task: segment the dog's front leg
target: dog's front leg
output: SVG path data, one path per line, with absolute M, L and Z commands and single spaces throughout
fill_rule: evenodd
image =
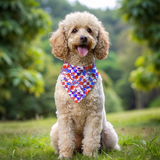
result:
M 83 154 L 84 154 L 88 156 L 96 156 L 97 153 L 99 148 L 100 148 L 100 136 L 102 129 L 102 115 L 100 113 L 96 113 L 96 112 L 91 114 L 87 117 L 86 122 L 84 129 L 84 138 L 82 144 L 83 142 Z
M 72 157 L 75 146 L 74 138 L 73 121 L 67 114 L 65 115 L 61 115 L 58 117 L 58 121 L 59 137 L 59 154 L 60 152 L 59 158 L 64 158 L 62 157 L 68 158 Z

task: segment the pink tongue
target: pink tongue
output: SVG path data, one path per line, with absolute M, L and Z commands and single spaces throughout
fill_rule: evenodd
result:
M 82 56 L 86 56 L 88 52 L 88 49 L 84 47 L 80 47 L 79 45 L 78 50 L 79 54 Z

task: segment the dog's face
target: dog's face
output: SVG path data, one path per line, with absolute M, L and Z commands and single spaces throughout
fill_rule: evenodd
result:
M 89 52 L 94 54 L 96 59 L 102 59 L 106 57 L 108 53 L 109 43 L 108 31 L 107 33 L 102 26 L 101 22 L 93 15 L 89 13 L 85 12 L 75 12 L 77 13 L 72 13 L 66 16 L 65 20 L 59 23 L 59 29 L 54 33 L 50 39 L 50 41 L 52 48 L 52 52 L 56 57 L 61 59 L 65 58 L 65 56 L 71 52 L 78 55 L 78 56 L 82 57 L 86 56 Z
M 82 22 L 81 26 L 79 23 L 75 24 L 69 29 L 67 33 L 68 39 L 68 43 L 69 51 L 70 51 L 76 54 L 76 53 L 80 56 L 82 57 L 87 55 L 88 53 L 88 52 L 92 51 L 95 47 L 98 39 L 98 27 L 92 25 L 88 23 L 89 24 L 85 24 L 82 20 L 81 24 Z
M 95 33 L 95 31 L 90 28 L 92 27 L 86 26 L 75 26 L 70 30 L 69 35 L 68 42 L 68 46 L 70 50 L 71 51 L 75 53 L 78 52 L 80 56 L 86 56 L 90 50 L 94 49 L 95 46 L 97 41 L 98 33 L 99 32 Z

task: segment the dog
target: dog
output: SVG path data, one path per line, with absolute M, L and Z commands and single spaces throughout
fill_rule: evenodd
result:
M 110 122 L 107 122 L 105 109 L 104 105 L 105 101 L 102 83 L 102 79 L 95 65 L 95 59 L 101 60 L 107 57 L 110 42 L 109 41 L 109 34 L 105 30 L 102 24 L 94 15 L 87 12 L 76 12 L 67 15 L 64 20 L 60 21 L 58 30 L 54 32 L 49 40 L 52 48 L 52 52 L 54 56 L 64 61 L 61 72 L 58 78 L 55 89 L 55 102 L 57 110 L 57 115 L 58 119 L 56 124 L 53 125 L 50 133 L 51 139 L 51 144 L 52 144 L 56 154 L 59 154 L 59 158 L 69 158 L 73 156 L 74 151 L 82 151 L 84 155 L 91 156 L 96 156 L 100 147 L 103 147 L 108 150 L 114 149 L 116 150 L 120 150 L 120 146 L 118 144 L 118 136 Z

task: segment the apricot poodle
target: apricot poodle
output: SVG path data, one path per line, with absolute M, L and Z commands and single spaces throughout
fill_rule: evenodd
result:
M 100 148 L 101 147 L 108 149 L 114 149 L 119 150 L 120 148 L 118 144 L 118 137 L 110 122 L 107 122 L 104 105 L 105 101 L 102 83 L 102 79 L 95 65 L 95 58 L 101 60 L 107 57 L 109 46 L 109 34 L 105 30 L 100 21 L 93 15 L 87 12 L 76 12 L 67 15 L 64 20 L 59 23 L 59 27 L 57 31 L 53 33 L 50 39 L 50 42 L 54 56 L 62 60 L 64 59 L 64 63 L 60 74 L 58 78 L 55 90 L 55 102 L 56 104 L 58 121 L 53 126 L 50 134 L 51 138 L 51 143 L 55 149 L 55 153 L 59 155 L 60 158 L 69 158 L 73 156 L 74 151 L 82 151 L 84 155 L 91 156 L 95 156 Z

